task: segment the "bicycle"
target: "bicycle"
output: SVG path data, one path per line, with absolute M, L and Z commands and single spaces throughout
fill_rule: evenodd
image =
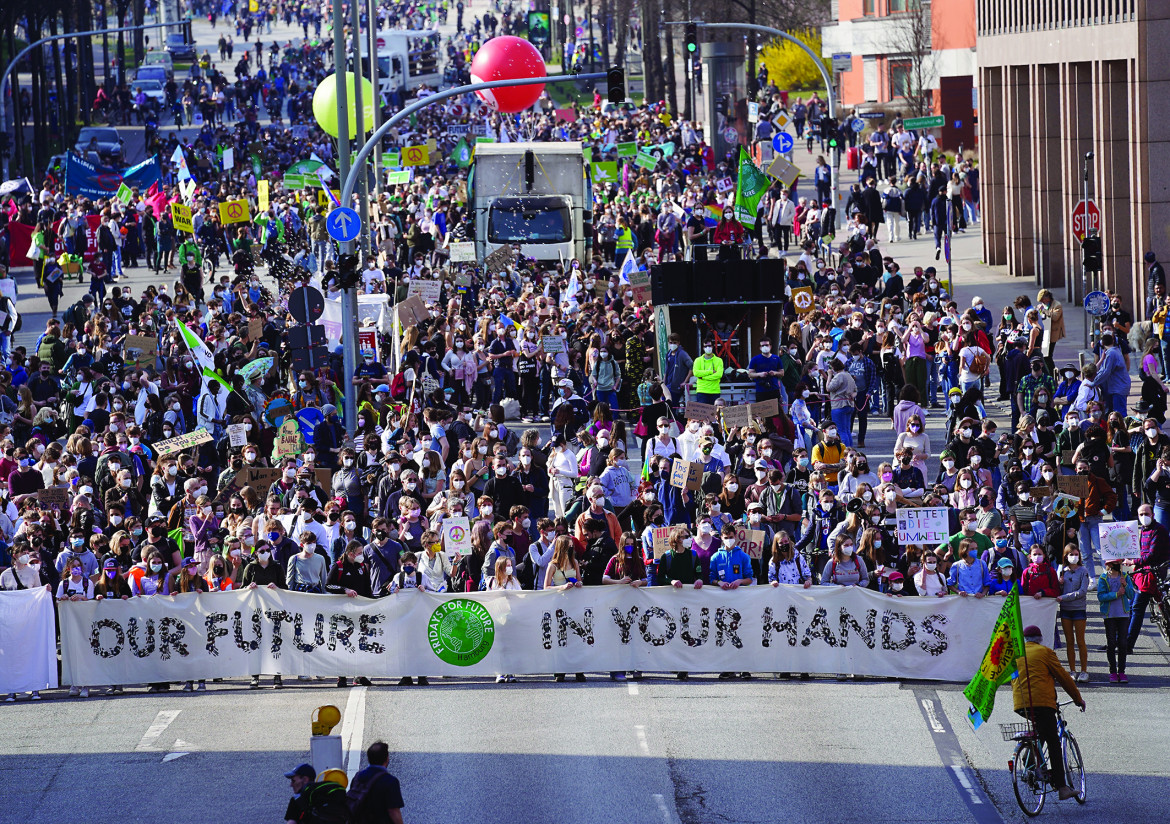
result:
M 1160 631 L 1165 641 L 1170 645 L 1170 562 L 1159 565 L 1153 569 L 1146 567 L 1139 568 L 1134 572 L 1149 571 L 1157 585 L 1150 602 L 1150 606 L 1152 613 L 1152 619 Z
M 1049 778 L 1049 767 L 1044 745 L 1031 722 L 999 724 L 1004 740 L 1018 742 L 1009 764 L 1015 797 L 1022 811 L 1029 817 L 1037 817 L 1043 808 L 1047 794 L 1056 791 Z M 1064 757 L 1066 780 L 1075 793 L 1074 797 L 1078 804 L 1084 804 L 1086 800 L 1086 783 L 1084 767 L 1079 746 L 1068 728 L 1059 708 L 1074 703 L 1074 701 L 1059 702 L 1056 712 L 1058 732 Z

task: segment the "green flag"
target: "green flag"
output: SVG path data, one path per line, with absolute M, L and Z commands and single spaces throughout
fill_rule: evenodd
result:
M 125 205 L 129 205 L 133 195 L 132 189 L 123 182 L 120 185 L 116 193 L 115 197 Z
M 181 557 L 186 557 L 183 536 L 181 527 L 168 532 L 168 537 L 175 542 L 179 550 Z
M 977 671 L 963 692 L 970 702 L 968 720 L 976 730 L 989 718 L 994 706 L 995 693 L 999 686 L 1016 677 L 1017 673 L 1017 659 L 1024 654 L 1024 643 L 1018 585 L 1014 585 L 1012 591 L 1005 599 L 991 636 L 988 647 Z
M 735 199 L 735 218 L 746 227 L 752 228 L 756 225 L 758 203 L 770 185 L 769 178 L 753 164 L 746 150 L 741 145 Z
M 454 148 L 452 158 L 460 168 L 465 168 L 471 163 L 472 157 L 472 148 L 464 138 L 461 138 Z
M 594 184 L 613 183 L 619 182 L 618 169 L 617 161 L 605 161 L 592 164 L 592 176 Z

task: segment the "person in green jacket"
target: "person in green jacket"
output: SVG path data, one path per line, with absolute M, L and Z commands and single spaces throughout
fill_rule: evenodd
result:
M 721 396 L 721 380 L 724 370 L 724 364 L 721 358 L 714 355 L 714 342 L 708 339 L 703 345 L 703 354 L 698 358 L 694 360 L 692 370 L 696 380 L 696 400 L 701 403 L 712 404 Z

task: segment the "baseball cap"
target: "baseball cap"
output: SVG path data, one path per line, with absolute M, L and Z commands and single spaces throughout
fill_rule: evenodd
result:
M 284 774 L 285 777 L 290 779 L 299 776 L 306 777 L 314 781 L 316 777 L 316 772 L 313 766 L 307 763 L 302 763 L 291 771 Z
M 110 568 L 117 568 L 118 565 L 116 560 L 112 558 L 107 558 L 103 563 L 103 568 L 109 569 Z
M 755 511 L 763 511 L 765 508 L 763 504 L 757 501 L 757 502 L 750 503 L 746 510 L 750 512 Z
M 375 393 L 389 393 L 390 390 L 388 384 L 380 384 L 374 389 Z
M 190 556 L 183 559 L 182 565 L 185 567 L 192 566 L 197 566 L 199 562 L 194 556 Z
M 568 378 L 563 378 L 557 383 L 559 387 L 574 389 L 574 385 L 572 380 Z
M 1001 558 L 997 564 L 997 567 L 1002 568 L 1013 568 L 1015 565 L 1011 558 Z

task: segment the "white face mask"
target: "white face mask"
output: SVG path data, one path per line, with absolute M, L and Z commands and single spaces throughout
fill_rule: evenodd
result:
M 1139 516 L 1139 521 L 1143 527 L 1147 527 L 1151 524 L 1153 520 L 1152 516 L 1143 514 Z

